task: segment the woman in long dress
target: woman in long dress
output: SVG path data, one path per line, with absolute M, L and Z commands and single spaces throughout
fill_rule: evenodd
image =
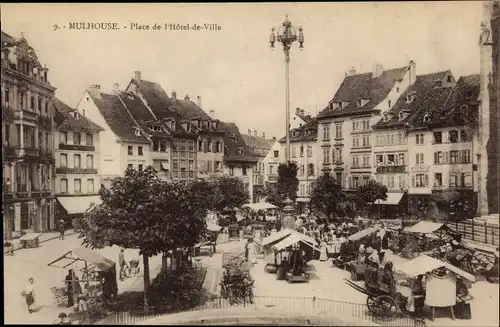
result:
M 321 241 L 320 248 L 320 256 L 319 260 L 322 261 L 326 261 L 328 260 L 327 243 L 324 239 Z
M 22 290 L 22 295 L 25 299 L 27 305 L 27 309 L 30 314 L 33 313 L 36 306 L 35 297 L 35 291 L 34 278 L 30 278 L 28 283 L 26 287 Z

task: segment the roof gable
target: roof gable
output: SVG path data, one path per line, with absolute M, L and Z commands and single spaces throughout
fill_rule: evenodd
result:
M 104 129 L 83 115 L 79 115 L 76 109 L 72 108 L 62 101 L 55 96 L 52 100 L 52 104 L 56 112 L 55 117 L 56 122 L 58 130 L 78 130 L 96 132 L 104 131 Z M 74 113 L 78 114 L 77 118 L 75 118 Z
M 253 156 L 249 148 L 246 144 L 242 135 L 239 131 L 239 129 L 235 123 L 229 122 L 221 122 L 221 126 L 225 133 L 224 136 L 224 160 L 231 162 L 231 161 L 238 162 L 257 162 L 259 158 Z

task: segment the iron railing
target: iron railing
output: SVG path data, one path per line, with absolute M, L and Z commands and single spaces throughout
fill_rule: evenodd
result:
M 310 310 L 314 310 L 314 312 L 323 312 L 341 317 L 350 317 L 367 321 L 383 326 L 396 326 L 407 327 L 419 325 L 417 321 L 411 317 L 399 314 L 388 317 L 382 317 L 374 315 L 370 312 L 365 304 L 345 302 L 314 297 L 310 298 L 304 297 L 262 297 L 254 297 L 251 304 L 247 299 L 232 303 L 227 299 L 221 297 L 217 297 L 204 300 L 195 305 L 188 306 L 184 303 L 177 303 L 173 301 L 160 307 L 150 307 L 147 314 L 142 311 L 138 312 L 129 311 L 125 312 L 116 312 L 94 323 L 100 325 L 133 325 L 170 314 L 191 311 L 198 311 L 222 309 L 237 308 L 246 308 L 263 309 L 267 308 L 286 309 L 291 309 L 303 314 Z

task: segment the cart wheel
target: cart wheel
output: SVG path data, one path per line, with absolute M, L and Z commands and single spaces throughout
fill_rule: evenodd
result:
M 399 312 L 399 307 L 394 298 L 391 297 L 387 295 L 381 295 L 376 298 L 381 314 L 385 316 L 393 315 L 398 312 Z
M 376 308 L 377 304 L 376 298 L 370 295 L 369 295 L 367 299 L 367 303 L 366 303 L 369 310 L 372 314 L 376 314 L 377 312 Z

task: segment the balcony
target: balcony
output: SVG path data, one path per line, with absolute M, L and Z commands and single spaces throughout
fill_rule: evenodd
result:
M 50 130 L 52 127 L 52 120 L 50 117 L 44 116 L 39 116 L 38 118 L 38 122 L 39 126 L 43 128 L 43 129 Z
M 2 151 L 3 149 L 3 155 L 6 157 L 13 157 L 17 156 L 16 149 L 14 146 L 8 145 L 4 145 Z
M 51 161 L 54 160 L 54 155 L 52 151 L 45 149 L 40 149 L 39 151 L 39 155 L 40 159 L 47 161 Z
M 95 151 L 95 146 L 93 145 L 82 145 L 70 144 L 60 143 L 59 145 L 59 149 L 61 150 L 65 150 L 84 151 Z
M 406 171 L 406 166 L 380 166 L 376 168 L 376 173 L 405 173 Z
M 25 109 L 19 110 L 19 109 L 14 111 L 14 119 L 20 120 L 24 120 L 24 119 L 32 121 L 36 123 L 38 122 L 38 118 L 39 114 L 37 112 L 29 110 L 27 108 L 23 108 Z
M 2 119 L 4 119 L 6 121 L 10 121 L 14 120 L 15 116 L 14 115 L 14 109 L 11 107 L 7 105 L 2 105 Z
M 96 168 L 87 168 L 75 167 L 71 168 L 67 167 L 57 167 L 56 170 L 56 174 L 97 174 L 98 172 Z
M 27 147 L 25 148 L 17 148 L 15 149 L 16 153 L 17 156 L 21 157 L 25 156 L 30 157 L 36 157 L 38 158 L 40 154 L 38 148 Z

